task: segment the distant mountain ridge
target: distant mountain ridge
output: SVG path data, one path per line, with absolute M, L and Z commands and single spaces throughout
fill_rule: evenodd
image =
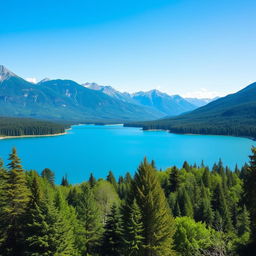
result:
M 116 98 L 125 102 L 136 104 L 149 107 L 154 109 L 163 113 L 163 115 L 170 116 L 175 116 L 181 114 L 185 112 L 191 111 L 197 108 L 197 105 L 192 103 L 178 95 L 169 95 L 160 91 L 155 89 L 145 92 L 142 91 L 134 93 L 129 93 L 125 92 L 123 93 L 116 90 L 110 86 L 105 86 L 99 85 L 95 83 L 85 83 L 84 86 L 90 89 L 100 91 L 112 97 Z M 201 101 L 200 107 L 204 104 Z M 207 104 L 206 100 L 205 104 Z
M 225 96 L 214 101 L 189 113 L 186 113 L 176 117 L 146 122 L 136 123 L 132 126 L 140 126 L 146 129 L 165 129 L 175 133 L 185 133 L 208 134 L 217 134 L 226 135 L 243 136 L 256 138 L 256 82 L 249 85 L 236 93 Z
M 142 120 L 159 118 L 165 116 L 160 112 L 147 107 L 140 106 L 115 99 L 101 92 L 92 90 L 84 87 L 73 81 L 69 80 L 51 80 L 47 79 L 35 84 L 28 82 L 7 69 L 3 66 L 0 66 L 0 116 L 39 118 L 37 119 L 56 120 L 77 122 L 96 121 L 106 121 L 137 120 L 142 118 Z

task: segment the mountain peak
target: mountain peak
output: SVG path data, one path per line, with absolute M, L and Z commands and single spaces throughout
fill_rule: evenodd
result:
M 51 79 L 47 77 L 43 79 L 38 83 L 38 84 L 50 81 Z
M 0 81 L 3 81 L 8 79 L 13 76 L 17 76 L 16 75 L 5 67 L 6 66 L 0 65 Z

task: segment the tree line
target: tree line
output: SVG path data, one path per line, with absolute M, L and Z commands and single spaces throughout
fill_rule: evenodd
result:
M 68 126 L 64 124 L 38 120 L 32 119 L 18 118 L 0 117 L 0 136 L 12 136 L 33 135 L 39 135 L 54 134 L 63 133 L 65 132 L 65 128 Z
M 14 147 L 9 157 L 9 161 L 6 166 L 0 161 L 0 255 L 7 256 L 27 255 L 40 256 L 56 255 L 117 256 L 175 256 L 254 255 L 256 247 L 256 148 L 253 148 L 249 163 L 232 171 L 219 160 L 211 170 L 202 162 L 200 166 L 195 165 L 191 166 L 185 161 L 181 169 L 174 166 L 163 171 L 158 170 L 154 162 L 142 161 L 133 178 L 129 173 L 116 179 L 111 170 L 105 179 L 97 179 L 91 174 L 88 181 L 75 185 L 69 184 L 68 177 L 64 176 L 60 185 L 55 184 L 54 172 L 47 168 L 42 171 L 40 175 L 35 170 L 25 171 L 22 167 L 21 162 Z

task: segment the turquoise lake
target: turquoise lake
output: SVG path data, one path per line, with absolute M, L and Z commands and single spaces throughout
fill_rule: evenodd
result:
M 173 134 L 163 131 L 143 131 L 139 128 L 124 127 L 120 125 L 99 126 L 95 125 L 80 125 L 78 126 L 73 126 L 66 135 L 60 136 L 28 138 L 8 139 L 0 140 L 0 156 L 7 162 L 8 155 L 13 147 L 16 147 L 20 158 L 25 169 L 30 169 L 37 170 L 40 174 L 43 169 L 47 167 L 55 172 L 56 179 L 56 183 L 60 183 L 61 178 L 66 174 L 70 183 L 79 183 L 87 179 L 92 171 L 96 178 L 106 177 L 109 170 L 112 170 L 116 177 L 123 175 L 129 170 L 133 175 L 145 155 L 150 160 L 154 159 L 157 167 L 163 169 L 175 165 L 181 167 L 185 160 L 192 164 L 196 163 L 199 165 L 202 160 L 210 167 L 221 158 L 224 164 L 234 169 L 236 163 L 240 166 L 247 162 L 251 147 L 256 144 L 255 141 L 245 138 L 222 136 L 194 135 L 181 135 Z

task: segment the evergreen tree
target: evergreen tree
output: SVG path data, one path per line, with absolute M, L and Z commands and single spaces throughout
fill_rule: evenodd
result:
M 191 170 L 190 169 L 190 167 L 187 161 L 184 161 L 183 166 L 182 168 L 186 170 L 187 171 Z
M 200 206 L 197 215 L 197 221 L 200 221 L 205 222 L 208 226 L 212 226 L 214 219 L 214 214 L 212 209 L 210 197 L 208 195 L 207 190 L 203 185 L 201 195 L 202 197 L 200 201 Z
M 205 169 L 202 176 L 202 180 L 204 184 L 204 186 L 209 188 L 211 185 L 210 172 L 208 168 L 205 168 Z
M 55 232 L 56 236 L 57 248 L 56 255 L 70 256 L 77 255 L 77 251 L 75 247 L 75 232 L 78 225 L 74 208 L 68 205 L 62 194 L 59 189 L 57 191 L 54 202 L 54 206 L 56 207 L 57 211 L 57 217 L 53 227 L 55 229 L 56 233 Z
M 27 222 L 25 230 L 26 232 L 26 244 L 27 246 L 26 255 L 36 256 L 61 255 L 65 256 L 72 255 L 77 255 L 74 245 L 74 235 L 73 231 L 74 227 L 74 215 L 69 211 L 65 203 L 58 191 L 55 202 L 58 206 L 58 209 L 54 204 L 54 202 L 44 197 L 38 181 L 37 175 L 35 176 L 32 183 L 31 188 L 32 195 L 30 201 L 28 211 L 26 216 Z
M 7 201 L 7 192 L 9 187 L 8 184 L 8 174 L 7 170 L 3 167 L 3 162 L 0 158 L 0 235 L 0 246 L 1 248 L 1 244 L 5 241 L 6 237 L 6 223 L 5 225 L 6 220 L 6 216 L 4 215 L 4 211 L 6 208 L 8 202 Z
M 187 216 L 193 218 L 194 214 L 193 206 L 190 198 L 185 188 L 181 188 L 178 192 L 178 198 L 180 207 L 181 215 L 183 216 Z
M 67 175 L 66 175 L 62 177 L 61 186 L 69 186 L 69 184 L 68 180 Z
M 89 179 L 89 181 L 88 181 L 92 189 L 93 186 L 94 187 L 97 181 L 96 180 L 92 173 L 91 172 Z
M 172 216 L 169 208 L 163 191 L 157 178 L 155 168 L 154 170 L 145 158 L 139 167 L 137 173 L 135 174 L 134 193 L 136 199 L 141 210 L 142 216 L 143 229 L 144 243 L 144 252 L 140 255 L 149 256 L 154 255 L 158 256 L 162 255 L 169 256 L 173 255 L 172 244 L 173 239 L 172 239 L 175 229 L 174 224 L 174 220 Z
M 115 203 L 112 205 L 110 214 L 108 214 L 107 219 L 105 226 L 105 231 L 103 237 L 102 254 L 105 256 L 120 256 L 121 246 L 121 217 L 118 209 Z
M 180 183 L 179 171 L 177 167 L 175 166 L 174 166 L 171 171 L 169 178 L 170 188 L 170 192 L 174 192 L 178 190 Z
M 222 217 L 223 223 L 223 230 L 227 232 L 232 230 L 232 226 L 231 215 L 230 211 L 229 211 L 226 199 L 224 195 L 223 188 L 221 185 L 222 184 L 218 184 L 215 189 L 214 191 L 213 200 L 213 208 L 214 210 L 219 212 L 220 216 Z M 219 223 L 219 220 L 218 221 Z
M 41 176 L 47 180 L 51 185 L 54 185 L 55 181 L 55 176 L 53 172 L 48 168 L 46 168 L 42 171 Z
M 2 225 L 4 232 L 4 240 L 1 244 L 0 250 L 5 256 L 12 255 L 24 255 L 24 244 L 23 246 L 24 238 L 23 230 L 24 226 L 24 217 L 27 207 L 29 200 L 30 192 L 28 188 L 25 174 L 22 168 L 20 160 L 18 156 L 15 147 L 12 151 L 9 158 L 10 162 L 8 165 L 9 169 L 8 174 L 6 196 L 6 203 L 2 210 L 2 213 L 5 219 L 4 223 Z
M 246 234 L 248 234 L 249 235 L 251 230 L 250 229 L 250 216 L 248 211 L 247 210 L 245 205 L 244 205 L 239 215 L 238 216 L 237 228 L 238 234 L 240 237 Z
M 126 217 L 127 218 L 123 218 L 122 238 L 124 243 L 123 250 L 123 254 L 126 256 L 140 256 L 142 252 L 143 240 L 143 227 L 141 211 L 135 199 L 132 203 L 131 205 L 129 201 L 126 207 L 127 212 L 125 213 Z
M 244 172 L 244 198 L 246 205 L 247 208 L 250 214 L 251 220 L 252 239 L 256 242 L 256 147 L 252 147 L 252 154 L 250 157 L 250 165 L 247 169 L 247 172 Z
M 79 193 L 77 202 L 76 209 L 78 216 L 79 223 L 81 227 L 79 231 L 78 237 L 79 249 L 81 255 L 85 255 L 89 254 L 90 255 L 94 253 L 98 250 L 99 246 L 99 241 L 101 240 L 102 230 L 102 225 L 99 210 L 93 194 L 89 185 L 85 183 L 81 187 L 81 193 Z
M 118 185 L 113 173 L 111 172 L 113 171 L 109 171 L 109 173 L 107 177 L 107 181 L 109 181 L 114 187 L 117 192 L 118 190 Z
M 79 200 L 79 195 L 77 191 L 77 188 L 75 187 L 73 188 L 71 188 L 67 196 L 67 200 L 68 204 L 74 207 L 75 208 L 77 207 Z

